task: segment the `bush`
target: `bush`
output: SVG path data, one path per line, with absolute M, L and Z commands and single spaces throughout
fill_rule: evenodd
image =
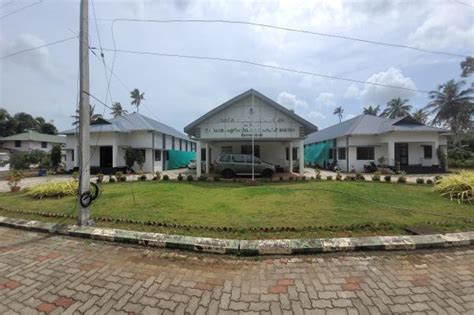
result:
M 338 181 L 342 180 L 342 176 L 340 171 L 335 172 L 337 173 L 336 176 L 336 180 Z
M 436 182 L 442 179 L 443 177 L 441 175 L 437 175 L 434 177 L 434 181 Z
M 365 179 L 365 178 L 361 173 L 357 173 L 355 177 L 356 180 L 359 180 L 364 181 Z
M 155 172 L 154 180 L 156 177 L 156 180 L 160 180 L 161 178 L 161 173 L 158 171 Z
M 440 194 L 444 197 L 450 198 L 450 200 L 456 200 L 459 202 L 466 202 L 471 203 L 474 199 L 473 193 L 474 191 L 474 171 L 462 171 L 458 174 L 456 174 L 445 177 L 436 182 L 435 189 Z
M 325 178 L 329 181 L 331 181 L 333 178 L 333 176 L 331 175 L 329 175 Z
M 100 173 L 98 173 L 97 176 L 97 183 L 102 183 L 104 178 L 104 174 Z
M 184 178 L 183 177 L 181 173 L 180 172 L 177 178 L 178 181 L 183 181 Z
M 164 182 L 165 181 L 169 181 L 170 178 L 169 177 L 166 173 L 163 177 Z
M 426 184 L 433 185 L 433 180 L 431 179 L 427 179 L 426 182 Z
M 417 184 L 424 184 L 425 182 L 424 178 L 417 178 L 416 181 Z
M 112 176 L 110 174 L 109 179 L 109 183 L 115 183 L 116 181 L 116 179 Z
M 61 163 L 62 155 L 61 148 L 59 144 L 57 144 L 53 146 L 53 147 L 50 154 L 50 161 L 52 168 L 56 170 L 59 166 Z
M 202 175 L 198 177 L 198 181 L 207 181 L 207 177 L 203 175 Z
M 381 173 L 378 171 L 377 171 L 373 173 L 372 177 L 372 181 L 377 181 L 378 183 L 381 179 Z
M 10 173 L 8 177 L 7 176 L 8 186 L 9 186 L 11 191 L 17 191 L 20 189 L 18 185 L 23 178 L 24 176 L 22 171 L 13 169 Z
M 194 178 L 190 173 L 187 177 L 187 181 L 192 182 L 190 181 L 194 181 Z
M 279 178 L 280 181 L 283 181 L 284 179 L 281 175 Z
M 67 196 L 73 196 L 77 195 L 78 189 L 78 181 L 74 180 L 68 180 L 70 181 L 54 182 L 45 183 L 34 186 L 27 191 L 26 195 L 36 199 L 51 198 L 55 197 L 56 198 L 61 198 Z
M 118 171 L 115 173 L 115 174 L 117 181 L 122 181 L 122 178 L 125 177 L 122 172 Z
M 391 182 L 391 175 L 388 175 L 384 176 L 384 181 L 389 182 Z
M 400 171 L 400 174 L 397 180 L 398 183 L 405 183 L 407 182 L 406 173 L 402 171 L 401 173 Z
M 143 174 L 137 178 L 141 181 L 146 181 L 147 180 L 147 176 L 144 174 Z

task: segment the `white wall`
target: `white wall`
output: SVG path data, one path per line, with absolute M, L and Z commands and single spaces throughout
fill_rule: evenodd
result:
M 2 146 L 2 148 L 7 149 L 15 150 L 24 152 L 28 152 L 34 150 L 40 150 L 46 152 L 50 152 L 53 147 L 56 144 L 48 142 L 46 148 L 42 148 L 41 143 L 42 145 L 42 142 L 36 141 L 26 140 L 28 141 L 21 141 L 21 146 L 19 147 L 15 147 L 15 141 L 5 141 Z

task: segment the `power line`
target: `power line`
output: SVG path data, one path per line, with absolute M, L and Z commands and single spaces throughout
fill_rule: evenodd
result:
M 414 50 L 415 51 L 426 53 L 460 57 L 465 59 L 466 55 L 449 52 L 439 51 L 435 51 L 416 47 L 402 44 L 385 42 L 365 39 L 348 36 L 327 33 L 310 31 L 308 30 L 277 26 L 268 24 L 234 20 L 212 19 L 172 19 L 168 20 L 148 19 L 135 19 L 120 18 L 107 21 L 112 21 L 112 27 L 115 22 L 125 21 L 132 22 L 137 22 L 170 23 L 209 23 L 234 24 L 255 26 L 274 29 L 300 33 L 318 36 L 328 37 L 360 42 L 370 44 Z M 107 20 L 106 18 L 101 20 Z
M 22 7 L 14 11 L 0 17 L 0 20 L 9 16 L 14 15 L 14 14 L 19 12 L 23 10 L 39 4 L 43 2 L 45 0 L 39 0 L 39 1 L 32 3 L 28 5 Z
M 461 1 L 456 0 L 452 0 L 452 1 L 461 5 L 467 6 L 473 8 L 474 8 L 474 5 Z
M 64 42 L 74 39 L 78 38 L 78 36 L 75 36 L 71 37 L 60 40 L 53 42 L 48 43 L 40 46 L 30 48 L 15 52 L 9 54 L 4 56 L 1 56 L 0 59 L 1 60 L 20 54 L 38 49 L 58 44 Z
M 190 55 L 174 54 L 154 52 L 144 52 L 128 50 L 116 49 L 112 49 L 104 48 L 104 51 L 111 51 L 115 52 L 124 53 L 144 55 L 152 55 L 156 56 L 169 57 L 200 60 L 207 60 L 227 62 L 237 63 L 278 70 L 295 73 L 320 77 L 357 83 L 373 85 L 402 90 L 414 91 L 415 92 L 428 94 L 429 91 L 415 89 L 398 86 L 390 85 L 379 83 L 348 78 L 324 74 L 317 73 L 308 71 L 276 66 L 265 64 L 255 62 L 246 60 L 229 58 L 214 57 L 204 56 Z

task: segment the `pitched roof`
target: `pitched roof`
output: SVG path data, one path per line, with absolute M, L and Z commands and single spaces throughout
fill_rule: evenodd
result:
M 399 131 L 403 132 L 408 131 L 427 132 L 425 131 L 438 132 L 449 132 L 444 129 L 427 126 L 417 121 L 410 116 L 406 116 L 401 118 L 393 119 L 371 115 L 362 114 L 353 118 L 332 126 L 326 128 L 314 133 L 310 134 L 305 141 L 306 144 L 319 142 L 340 137 L 354 135 L 377 135 L 394 131 Z
M 109 119 L 103 119 L 103 118 L 91 123 L 90 129 L 91 133 L 98 132 L 119 132 L 128 133 L 134 131 L 150 131 L 152 130 L 179 138 L 184 139 L 189 139 L 186 135 L 167 125 L 145 116 L 137 113 L 133 113 L 127 115 L 119 116 Z M 78 131 L 74 128 L 61 132 L 63 134 L 74 134 Z
M 296 114 L 292 111 L 281 105 L 259 92 L 253 89 L 251 89 L 229 100 L 213 109 L 205 114 L 186 126 L 184 130 L 187 134 L 191 133 L 194 128 L 202 122 L 214 115 L 240 101 L 252 95 L 257 98 L 261 99 L 263 101 L 267 104 L 273 107 L 303 125 L 306 135 L 319 129 L 314 125 L 300 116 Z
M 35 141 L 40 142 L 61 143 L 65 143 L 67 139 L 63 136 L 46 134 L 30 131 L 26 132 L 6 137 L 0 138 L 0 141 Z

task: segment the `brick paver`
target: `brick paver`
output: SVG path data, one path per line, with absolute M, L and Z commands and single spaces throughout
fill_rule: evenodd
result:
M 258 314 L 375 314 L 384 313 L 459 314 L 474 313 L 474 248 L 467 248 L 418 252 L 358 253 L 292 257 L 248 258 L 202 255 L 184 252 L 134 247 L 28 232 L 0 227 L 0 314 L 94 314 L 112 313 L 117 314 L 235 314 L 239 313 Z

